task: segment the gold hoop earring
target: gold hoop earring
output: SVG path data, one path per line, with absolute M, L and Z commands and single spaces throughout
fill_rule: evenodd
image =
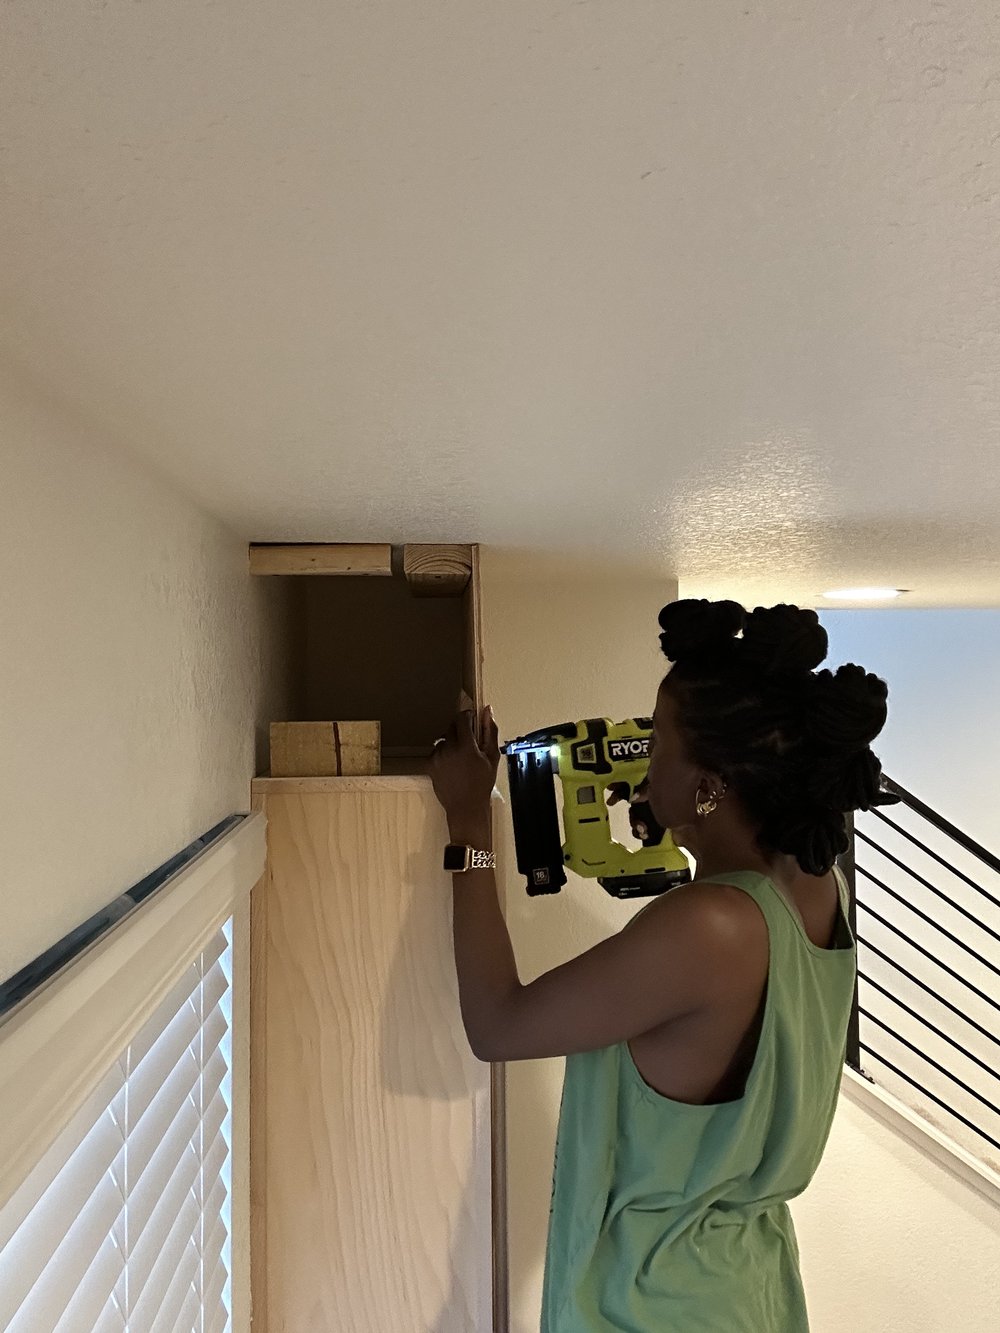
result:
M 696 811 L 699 817 L 705 817 L 717 809 L 719 801 L 725 793 L 726 789 L 724 786 L 722 793 L 710 792 L 706 800 L 702 800 L 701 795 L 701 788 L 699 788 L 696 798 Z

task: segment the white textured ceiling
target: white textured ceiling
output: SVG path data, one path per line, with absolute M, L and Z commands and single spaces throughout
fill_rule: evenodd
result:
M 685 0 L 325 3 L 301 0 L 114 0 L 66 5 L 10 0 L 2 6 L 0 356 L 153 459 L 253 540 L 480 541 L 527 560 L 537 551 L 678 575 L 685 593 L 810 601 L 829 585 L 889 583 L 913 589 L 910 604 L 1000 605 L 999 217 L 1000 199 L 1000 52 L 993 0 L 953 3 Z

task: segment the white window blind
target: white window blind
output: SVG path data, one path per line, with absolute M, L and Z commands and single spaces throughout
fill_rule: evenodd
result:
M 0 1331 L 11 1333 L 210 1333 L 232 1329 L 233 996 L 234 908 L 244 909 L 264 863 L 264 820 L 253 815 L 145 902 L 0 1024 Z M 240 1015 L 247 1020 L 241 986 Z
M 0 1328 L 12 1333 L 102 1333 L 165 1330 L 217 1333 L 230 1329 L 230 1182 L 231 1098 L 230 1055 L 232 924 L 228 920 L 187 970 L 0 1215 Z

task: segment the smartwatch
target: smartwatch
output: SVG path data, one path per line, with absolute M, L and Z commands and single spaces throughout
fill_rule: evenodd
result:
M 475 849 L 470 846 L 458 844 L 449 844 L 445 847 L 443 867 L 447 872 L 462 873 L 477 869 L 496 869 L 496 856 L 494 852 Z

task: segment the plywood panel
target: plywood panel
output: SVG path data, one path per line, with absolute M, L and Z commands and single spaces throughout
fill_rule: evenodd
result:
M 274 1333 L 477 1333 L 492 1328 L 490 1068 L 472 1057 L 461 1022 L 451 936 L 451 878 L 439 868 L 447 827 L 427 778 L 317 779 L 254 784 L 268 817 L 269 877 L 255 890 L 254 977 L 254 1152 L 261 1154 L 252 1180 L 256 1209 L 265 1208 L 265 1233 L 255 1226 L 254 1329 Z

